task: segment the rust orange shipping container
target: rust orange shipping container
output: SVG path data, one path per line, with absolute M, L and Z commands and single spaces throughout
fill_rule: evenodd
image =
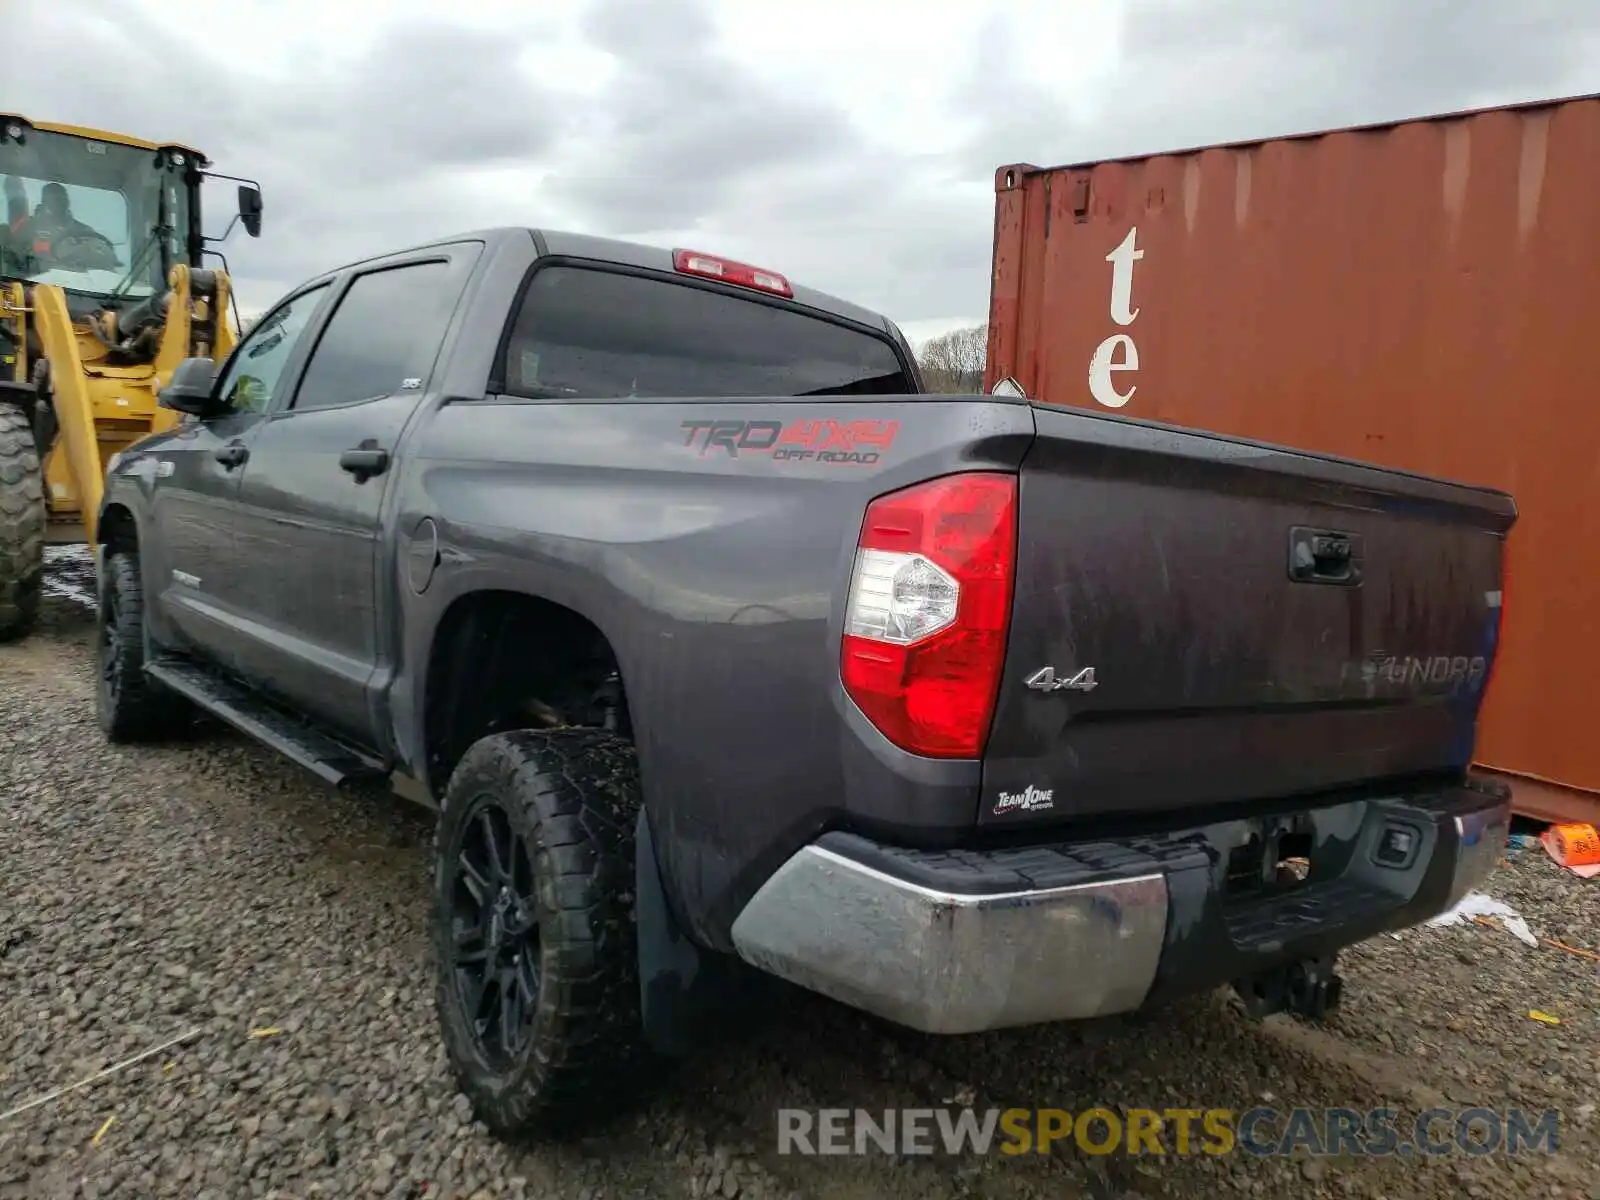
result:
M 1033 398 L 1254 438 L 1507 489 L 1521 513 L 1510 541 L 1503 653 L 1486 704 L 1478 757 L 1485 766 L 1574 789 L 1600 793 L 1600 735 L 1593 720 L 1600 697 L 1600 98 L 1586 97 L 1046 170 L 1020 164 L 999 169 L 986 388 L 1010 376 Z

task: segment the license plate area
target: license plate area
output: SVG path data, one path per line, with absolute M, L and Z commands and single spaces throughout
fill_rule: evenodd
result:
M 1225 901 L 1257 900 L 1287 893 L 1310 884 L 1317 876 L 1317 837 L 1312 819 L 1307 813 L 1293 816 L 1263 819 L 1248 823 L 1241 833 L 1240 840 L 1227 851 L 1222 891 Z

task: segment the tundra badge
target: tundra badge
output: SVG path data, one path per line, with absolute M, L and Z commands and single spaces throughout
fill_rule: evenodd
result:
M 1057 676 L 1052 666 L 1045 666 L 1033 674 L 1025 681 L 1028 688 L 1045 692 L 1051 692 L 1059 690 L 1071 690 L 1083 692 L 1090 692 L 1098 686 L 1094 667 L 1086 667 L 1069 676 Z

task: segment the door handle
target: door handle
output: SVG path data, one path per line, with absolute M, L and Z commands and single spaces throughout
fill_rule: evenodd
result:
M 389 456 L 386 450 L 379 448 L 370 439 L 356 448 L 348 449 L 340 455 L 339 463 L 342 469 L 352 474 L 358 483 L 364 482 L 369 478 L 381 474 L 388 468 Z
M 249 458 L 249 449 L 241 442 L 235 441 L 214 450 L 214 458 L 227 469 L 230 470 L 244 463 Z

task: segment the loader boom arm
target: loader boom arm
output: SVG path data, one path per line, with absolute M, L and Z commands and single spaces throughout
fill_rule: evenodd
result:
M 112 455 L 146 434 L 165 431 L 178 423 L 178 414 L 159 405 L 159 390 L 170 378 L 173 370 L 185 357 L 211 357 L 220 362 L 231 350 L 236 338 L 225 317 L 229 284 L 226 276 L 201 272 L 202 294 L 196 297 L 195 274 L 182 264 L 172 268 L 166 321 L 153 363 L 146 367 L 117 367 L 86 355 L 86 349 L 97 348 L 93 336 L 74 326 L 63 290 L 50 284 L 33 288 L 32 316 L 44 357 L 49 363 L 60 449 L 65 453 L 68 477 L 53 471 L 49 480 L 52 510 L 59 512 L 75 507 L 90 542 L 96 538 L 96 519 L 104 487 L 105 463 Z

